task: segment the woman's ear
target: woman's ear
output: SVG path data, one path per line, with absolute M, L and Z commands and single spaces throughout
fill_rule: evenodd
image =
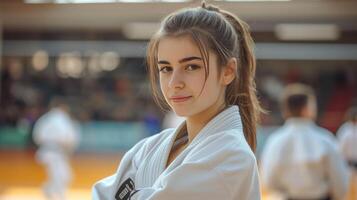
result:
M 234 79 L 237 75 L 237 60 L 236 58 L 233 58 L 229 59 L 226 65 L 226 66 L 223 67 L 222 72 L 222 84 L 226 86 L 227 85 L 229 85 Z

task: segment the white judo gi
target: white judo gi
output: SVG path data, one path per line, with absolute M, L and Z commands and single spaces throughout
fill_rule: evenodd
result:
M 337 134 L 339 141 L 341 151 L 345 159 L 352 164 L 356 165 L 357 163 L 357 124 L 355 124 L 351 122 L 345 122 L 339 129 L 337 133 Z
M 33 132 L 33 137 L 36 144 L 40 146 L 36 153 L 36 157 L 39 162 L 45 166 L 49 180 L 44 184 L 44 192 L 49 199 L 65 199 L 65 191 L 72 178 L 72 174 L 68 159 L 69 154 L 73 152 L 77 145 L 79 140 L 79 127 L 73 122 L 68 114 L 60 109 L 54 108 L 40 118 L 36 123 Z
M 93 186 L 92 197 L 95 200 L 124 200 L 128 199 L 137 200 L 191 200 L 195 199 L 210 200 L 216 199 L 233 200 L 260 200 L 260 193 L 258 177 L 258 171 L 255 157 L 244 137 L 239 111 L 237 106 L 231 106 L 219 114 L 206 125 L 186 148 L 176 158 L 167 168 L 165 168 L 170 151 L 178 133 L 185 123 L 175 129 L 168 129 L 163 131 L 159 134 L 145 139 L 137 144 L 125 154 L 115 175 L 113 175 L 100 181 Z
M 337 141 L 330 132 L 317 126 L 314 122 L 307 119 L 299 118 L 289 118 L 283 126 L 270 136 L 264 148 L 261 161 L 262 183 L 268 190 L 278 192 L 289 198 L 298 199 L 317 199 L 329 196 L 336 200 L 341 200 L 348 190 L 349 178 L 348 169 L 342 157 L 339 153 L 338 148 Z

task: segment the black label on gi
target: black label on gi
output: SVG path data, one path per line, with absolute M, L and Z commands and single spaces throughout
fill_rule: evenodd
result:
M 130 178 L 129 178 L 123 182 L 119 188 L 115 196 L 115 199 L 118 200 L 129 200 L 131 191 L 133 191 L 135 189 L 135 185 L 132 179 Z

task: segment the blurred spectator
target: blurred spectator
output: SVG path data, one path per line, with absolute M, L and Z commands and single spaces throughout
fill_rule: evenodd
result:
M 1 79 L 0 90 L 1 93 L 0 98 L 0 106 L 2 107 L 9 104 L 13 99 L 11 95 L 10 89 L 13 82 L 14 81 L 11 75 L 8 65 L 4 65 L 2 69 L 0 74 L 1 76 L 0 81 Z
M 269 137 L 263 152 L 261 165 L 263 186 L 269 191 L 280 193 L 288 199 L 330 199 L 341 200 L 346 194 L 348 187 L 348 169 L 338 151 L 337 141 L 330 132 L 317 126 L 314 122 L 316 115 L 316 98 L 312 89 L 306 85 L 298 84 L 293 84 L 286 87 L 283 93 L 281 104 L 283 115 L 286 120 L 284 125 Z
M 143 121 L 147 132 L 150 136 L 159 133 L 161 130 L 161 121 L 157 112 L 155 105 L 151 104 L 150 104 L 146 106 L 146 111 L 144 111 L 145 115 L 144 113 Z
M 33 135 L 35 143 L 40 146 L 36 154 L 36 157 L 39 162 L 45 166 L 48 175 L 48 179 L 43 188 L 45 195 L 48 199 L 65 200 L 65 193 L 72 178 L 72 173 L 68 158 L 78 145 L 79 139 L 79 127 L 71 118 L 69 114 L 69 107 L 62 99 L 54 98 L 51 102 L 50 111 L 41 117 L 35 124 Z
M 346 161 L 348 162 L 349 166 L 357 172 L 357 148 L 356 150 L 357 142 L 357 106 L 349 109 L 347 113 L 347 119 L 348 121 L 343 124 L 339 129 L 337 133 L 337 134 L 340 144 L 341 151 Z
M 262 90 L 272 99 L 274 100 L 278 100 L 283 89 L 283 83 L 275 76 L 269 75 L 271 76 L 263 76 L 262 79 L 262 83 L 265 83 L 261 85 Z

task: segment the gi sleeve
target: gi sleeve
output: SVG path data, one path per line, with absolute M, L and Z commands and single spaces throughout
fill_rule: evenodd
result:
M 120 195 L 117 190 L 120 184 L 128 182 L 128 184 L 132 184 L 136 174 L 138 166 L 139 166 L 140 160 L 144 154 L 145 146 L 144 146 L 146 139 L 144 139 L 138 143 L 131 149 L 126 153 L 122 159 L 117 172 L 113 175 L 99 181 L 93 186 L 92 191 L 92 200 L 112 200 L 116 196 Z

